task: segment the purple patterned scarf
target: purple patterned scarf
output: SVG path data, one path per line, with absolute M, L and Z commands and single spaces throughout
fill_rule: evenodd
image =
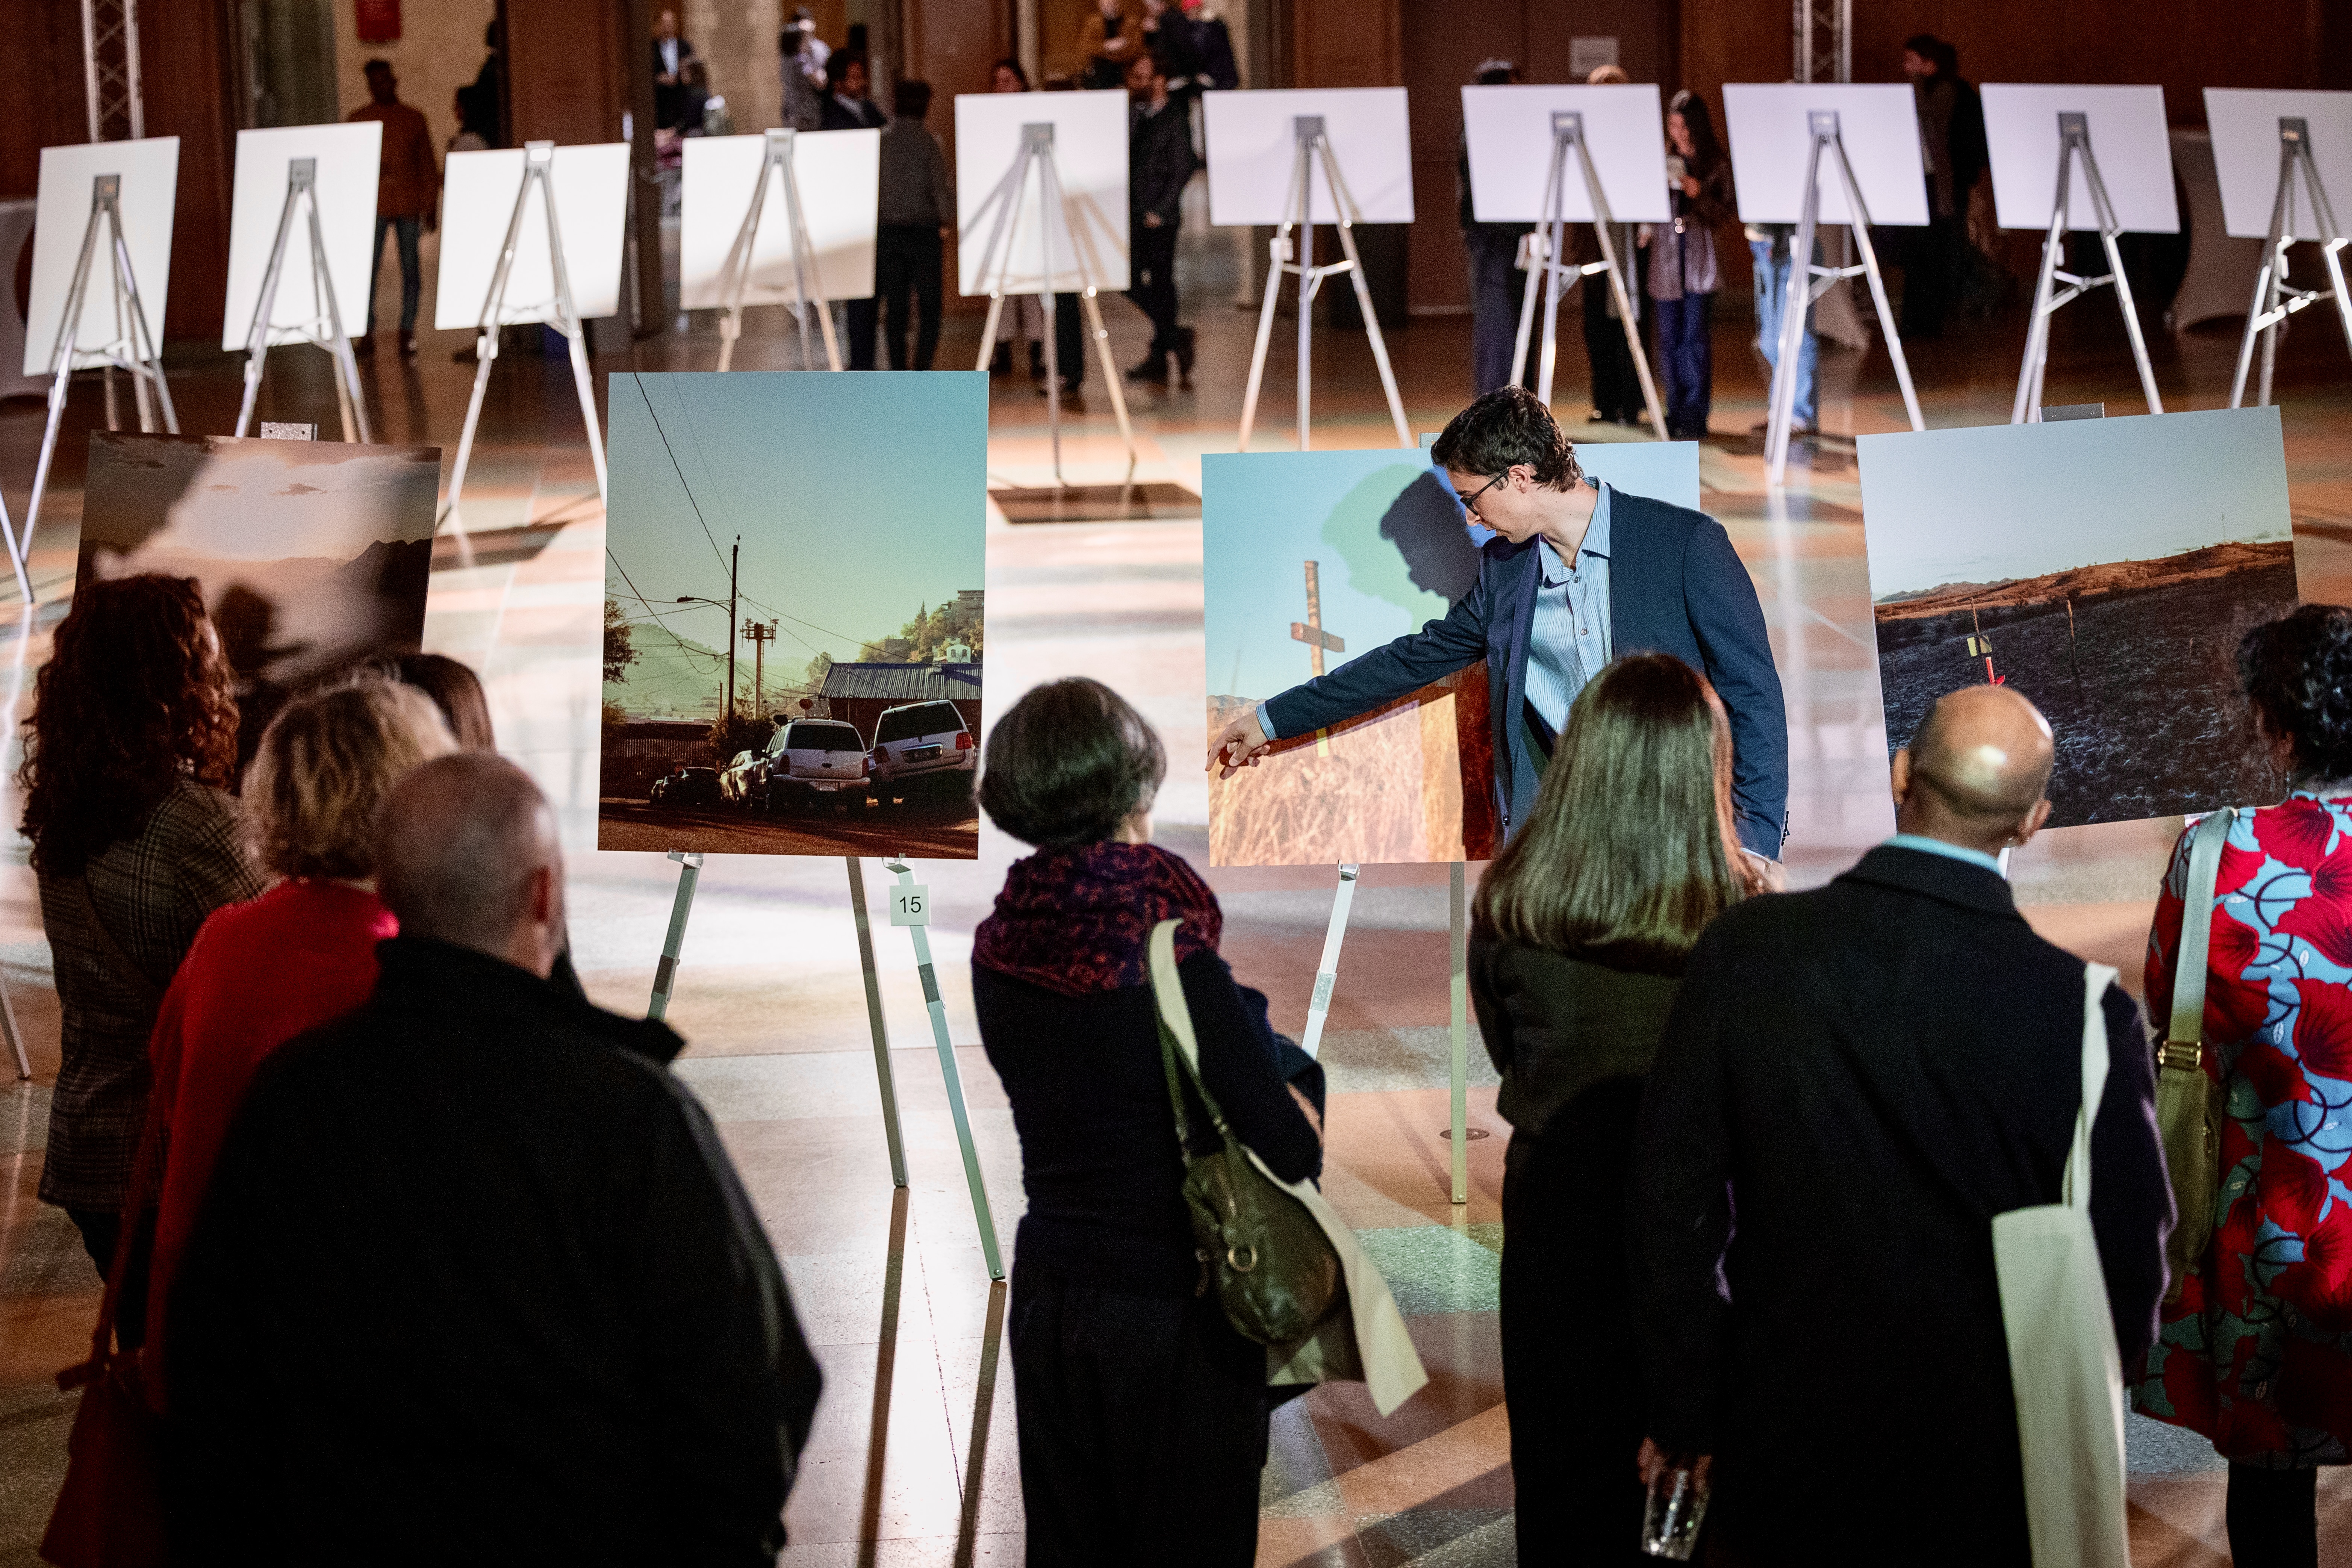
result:
M 1071 997 L 1143 985 L 1149 980 L 1149 938 L 1163 919 L 1181 919 L 1174 944 L 1178 962 L 1218 947 L 1223 919 L 1213 891 L 1185 860 L 1154 846 L 1107 842 L 1077 847 L 1043 850 L 1013 865 L 992 913 L 976 928 L 973 960 L 982 966 Z

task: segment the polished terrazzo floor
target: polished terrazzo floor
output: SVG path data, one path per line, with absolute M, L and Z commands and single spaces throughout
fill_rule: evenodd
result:
M 1022 1521 L 1001 1287 L 988 1281 L 907 938 L 877 932 L 911 1184 L 892 1189 L 842 862 L 723 858 L 705 870 L 671 1018 L 692 1043 L 678 1070 L 712 1109 L 768 1226 L 829 1385 L 791 1508 L 789 1563 L 892 1567 L 1019 1560 Z M 1391 1277 L 1433 1377 L 1429 1390 L 1383 1421 L 1355 1389 L 1328 1388 L 1280 1413 L 1265 1479 L 1260 1563 L 1355 1568 L 1509 1563 L 1511 1490 L 1495 1323 L 1503 1131 L 1475 1037 L 1471 1099 L 1470 1203 L 1447 1202 L 1445 870 L 1370 868 L 1358 897 L 1324 1049 L 1332 1088 L 1327 1190 Z M 563 362 L 513 356 L 498 366 L 462 524 L 436 558 L 427 645 L 474 661 L 488 677 L 501 739 L 562 806 L 572 857 L 575 941 L 590 987 L 611 1006 L 643 1009 L 676 875 L 660 857 L 594 852 L 594 646 L 603 579 L 602 514 Z M 1822 881 L 1891 827 L 1851 439 L 1807 445 L 1785 493 L 1768 492 L 1756 440 L 1764 388 L 1740 322 L 1718 327 L 1716 435 L 1701 457 L 1706 497 L 1755 574 L 1790 697 L 1795 878 Z M 1205 788 L 1187 763 L 1202 747 L 1200 535 L 1197 522 L 1009 527 L 991 510 L 989 684 L 995 702 L 1061 673 L 1094 673 L 1129 694 L 1160 729 L 1178 766 L 1159 803 L 1164 840 L 1205 862 Z M 34 1082 L 0 1085 L 0 1563 L 27 1563 L 58 1480 L 72 1404 L 48 1383 L 84 1342 L 97 1289 L 69 1226 L 34 1199 L 58 1016 L 20 843 L 0 867 L 0 971 L 34 1052 Z M 2352 373 L 2340 344 L 2308 328 L 2290 342 L 2281 382 L 2305 596 L 2352 599 Z M 2013 870 L 2034 921 L 2055 941 L 2136 973 L 2168 826 L 2152 823 L 2045 836 Z M 921 867 L 938 906 L 932 937 L 996 1227 L 1008 1245 L 1021 1209 L 1018 1152 L 1003 1098 L 978 1047 L 965 972 L 971 933 L 1016 847 L 984 828 L 979 863 Z M 1232 449 L 1254 317 L 1202 297 L 1234 268 L 1221 240 L 1188 250 L 1202 354 L 1195 390 L 1132 396 L 1143 477 L 1197 487 L 1202 453 Z M 1226 952 L 1289 1029 L 1302 1024 L 1334 878 L 1328 868 L 1212 872 L 1228 914 Z M 2135 1422 L 2132 1489 L 2135 1561 L 2187 1567 L 2225 1562 L 2218 1462 L 2202 1443 Z M 2022 323 L 2014 318 L 1911 348 L 1931 425 L 2005 419 Z M 428 333 L 420 361 L 380 353 L 366 368 L 383 438 L 454 446 L 470 371 L 449 362 L 461 336 Z M 1318 340 L 1318 445 L 1385 445 L 1391 434 L 1362 337 L 1330 331 Z M 1433 430 L 1465 399 L 1466 323 L 1420 320 L 1391 339 L 1412 425 Z M 1883 355 L 1824 354 L 1822 423 L 1841 435 L 1897 428 L 1902 415 Z M 2137 386 L 2116 336 L 2062 334 L 2052 365 L 2050 399 L 2133 410 Z M 1042 401 L 1022 381 L 998 383 L 992 415 L 992 484 L 1041 483 L 1050 462 Z M 83 432 L 100 402 L 80 387 L 35 560 L 45 600 L 69 582 Z M 2159 375 L 2171 407 L 2224 404 L 2233 337 L 2159 342 Z M 1063 437 L 1065 473 L 1075 481 L 1115 479 L 1125 463 L 1097 374 Z M 235 415 L 236 364 L 199 352 L 173 363 L 184 429 L 226 430 Z M 263 417 L 332 419 L 321 368 L 283 350 L 263 396 Z M 698 316 L 691 331 L 599 357 L 598 370 L 709 368 L 716 332 Z M 0 487 L 19 516 L 40 427 L 37 404 L 0 404 Z M 48 602 L 0 631 L 12 701 L 59 609 Z M 2352 1490 L 2323 1479 L 2324 1555 L 2352 1563 Z M 1278 342 L 1257 445 L 1288 445 L 1290 361 Z M 795 363 L 782 321 L 755 319 L 738 366 L 781 369 Z M 1123 362 L 1141 350 L 1140 317 L 1118 302 L 1107 310 Z M 978 322 L 951 318 L 940 363 L 969 365 Z M 1581 353 L 1565 350 L 1561 406 L 1574 409 Z M 1910 1398 L 1932 1432 L 1935 1385 L 1926 1368 Z M 887 563 L 889 541 L 845 539 Z M 843 495 L 889 476 L 843 473 Z M 2024 504 L 1989 482 L 1986 506 Z M 862 867 L 877 903 L 886 874 Z

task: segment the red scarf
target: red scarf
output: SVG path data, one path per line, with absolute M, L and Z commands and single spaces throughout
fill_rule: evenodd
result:
M 974 963 L 1062 994 L 1075 996 L 1144 985 L 1149 980 L 1149 938 L 1159 921 L 1176 917 L 1183 921 L 1174 939 L 1178 962 L 1218 947 L 1223 919 L 1213 891 L 1184 859 L 1153 846 L 1106 842 L 1078 847 L 1043 850 L 1013 865 L 992 913 L 975 930 Z

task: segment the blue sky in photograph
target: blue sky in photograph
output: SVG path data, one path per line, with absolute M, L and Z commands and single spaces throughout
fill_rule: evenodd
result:
M 2286 541 L 2292 537 L 2281 428 L 2275 407 L 1861 436 L 1857 443 L 1873 602 L 1947 584 L 2028 578 L 2089 564 L 2160 558 L 2221 542 Z

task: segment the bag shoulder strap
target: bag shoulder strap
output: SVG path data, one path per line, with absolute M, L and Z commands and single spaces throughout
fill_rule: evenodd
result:
M 2182 918 L 2172 988 L 2172 1007 L 2165 1045 L 2202 1045 L 2210 931 L 2216 899 L 2219 860 L 2240 812 L 2227 806 L 2203 817 L 2193 831 L 2183 898 Z
M 1179 1061 L 1217 1133 L 1230 1142 L 1232 1135 L 1221 1110 L 1202 1079 L 1199 1067 L 1197 1043 L 1174 954 L 1173 939 L 1181 920 L 1169 919 L 1156 926 L 1150 941 L 1150 963 L 1151 984 L 1157 1006 L 1160 1043 L 1181 1145 L 1191 1148 L 1191 1131 L 1177 1069 Z
M 2062 1181 L 2062 1203 L 2070 1207 L 2087 1210 L 2090 1202 L 2092 1131 L 2103 1096 L 2109 1068 L 2109 1047 L 2103 1000 L 2118 972 L 2108 966 L 2093 963 L 2085 964 L 2084 1017 L 2081 1048 L 2081 1100 Z

